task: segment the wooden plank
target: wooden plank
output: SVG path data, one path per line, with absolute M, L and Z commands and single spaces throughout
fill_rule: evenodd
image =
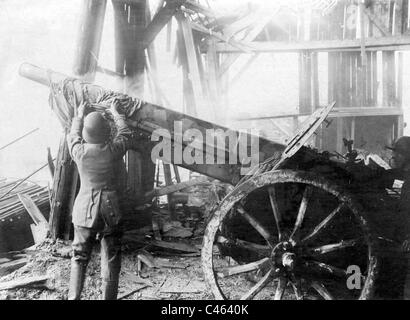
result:
M 399 35 L 401 35 L 402 29 L 402 14 L 403 4 L 403 0 L 395 0 L 394 3 L 394 23 L 393 34 L 394 36 Z
M 45 218 L 41 212 L 33 201 L 30 196 L 24 194 L 18 193 L 18 197 L 21 202 L 33 220 L 36 225 L 38 225 L 42 223 L 48 224 L 47 220 Z
M 394 51 L 385 51 L 382 53 L 383 61 L 383 105 L 390 106 L 395 106 L 395 98 L 396 94 L 395 85 L 395 55 Z
M 401 24 L 402 28 L 401 29 L 401 34 L 403 34 L 407 33 L 409 26 L 408 20 L 409 6 L 409 0 L 404 0 L 402 1 L 401 20 L 402 21 Z
M 401 52 L 398 53 L 397 62 L 397 91 L 396 95 L 397 107 L 402 108 L 403 104 L 403 67 L 404 69 L 403 62 L 403 53 Z
M 313 110 L 319 107 L 319 75 L 318 58 L 318 54 L 319 53 L 315 52 L 311 54 L 311 78 L 312 94 Z
M 40 285 L 43 284 L 44 286 L 49 278 L 48 276 L 34 276 L 36 277 L 32 277 L 4 282 L 0 283 L 0 291 L 3 290 L 10 290 L 12 289 L 24 287 L 36 285 Z
M 367 58 L 366 77 L 366 82 L 365 80 L 366 88 L 366 92 L 365 105 L 368 106 L 373 106 L 372 87 L 372 70 L 375 66 L 373 65 L 372 56 L 372 52 L 367 52 Z
M 48 224 L 46 223 L 41 223 L 37 225 L 35 224 L 31 224 L 30 226 L 34 241 L 35 244 L 37 244 L 41 243 L 47 238 L 49 230 Z
M 252 52 L 295 52 L 307 50 L 312 51 L 360 51 L 362 43 L 360 39 L 347 39 L 345 40 L 323 40 L 319 41 L 315 40 L 307 41 L 296 41 L 292 42 L 278 41 L 255 41 L 246 43 Z M 405 50 L 409 50 L 410 40 L 410 36 L 392 36 L 390 37 L 370 38 L 366 38 L 364 42 L 366 49 L 374 51 L 391 50 L 392 47 L 401 47 Z M 220 53 L 239 53 L 238 49 L 226 43 L 216 43 L 216 51 Z M 201 48 L 202 52 L 206 52 L 207 48 L 204 46 Z
M 377 52 L 372 52 L 372 75 L 373 73 L 372 82 L 372 92 L 373 104 L 375 107 L 378 103 L 378 92 L 379 88 L 378 79 L 378 56 Z
M 180 251 L 185 252 L 193 253 L 197 253 L 199 250 L 195 247 L 191 245 L 183 243 L 169 242 L 153 240 L 149 243 L 150 245 L 164 249 Z
M 28 259 L 26 258 L 22 258 L 20 259 L 14 260 L 0 264 L 0 277 L 1 277 L 10 273 L 22 267 L 28 263 Z M 0 284 L 1 286 L 1 282 Z

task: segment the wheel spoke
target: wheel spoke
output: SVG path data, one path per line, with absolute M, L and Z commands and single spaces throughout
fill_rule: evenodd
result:
M 280 212 L 278 208 L 276 196 L 275 189 L 274 187 L 269 187 L 268 190 L 270 202 L 273 213 L 274 216 L 277 229 L 278 235 L 279 240 L 282 240 L 281 227 L 282 218 L 280 214 Z
M 287 279 L 284 277 L 280 277 L 278 281 L 277 287 L 275 293 L 274 300 L 281 300 L 282 298 L 287 285 Z
M 297 281 L 294 276 L 291 276 L 290 283 L 293 289 L 295 296 L 297 300 L 302 300 L 303 298 L 303 294 L 301 290 L 297 285 Z
M 321 222 L 315 227 L 313 231 L 304 238 L 301 242 L 304 242 L 315 237 L 320 231 L 328 226 L 331 221 L 335 216 L 341 209 L 344 205 L 344 203 L 341 203 Z
M 334 300 L 333 296 L 332 296 L 323 284 L 316 281 L 314 281 L 311 283 L 311 287 L 317 291 L 325 300 Z
M 344 249 L 349 247 L 353 247 L 359 243 L 359 239 L 354 239 L 350 240 L 341 240 L 341 241 L 337 243 L 320 246 L 309 250 L 311 251 L 311 252 L 315 254 L 324 254 L 338 250 Z
M 260 260 L 246 264 L 223 268 L 222 270 L 218 271 L 217 270 L 217 275 L 221 277 L 226 277 L 238 274 L 251 272 L 254 271 L 259 270 L 269 265 L 269 258 L 265 258 Z
M 293 239 L 296 234 L 300 229 L 304 219 L 308 204 L 309 201 L 312 194 L 312 189 L 310 186 L 306 186 L 306 187 L 303 193 L 303 197 L 300 205 L 296 221 L 293 231 L 290 238 Z
M 239 239 L 234 240 L 225 238 L 224 236 L 218 236 L 216 241 L 217 243 L 244 249 L 259 253 L 259 254 L 266 255 L 270 254 L 271 251 L 270 246 L 266 245 L 262 245 L 247 241 Z
M 242 207 L 238 207 L 238 211 L 248 222 L 267 242 L 269 246 L 273 248 L 275 244 L 274 245 L 274 240 L 272 236 L 255 218 L 245 211 Z
M 313 268 L 316 270 L 330 274 L 335 276 L 344 278 L 348 275 L 346 270 L 337 267 L 324 263 L 316 261 L 307 261 L 306 264 L 308 268 Z
M 336 277 L 345 278 L 349 275 L 346 270 L 321 262 L 315 261 L 307 261 L 306 264 L 308 268 L 314 268 L 319 271 L 324 272 L 325 272 Z M 360 275 L 361 279 L 364 282 L 366 278 L 364 275 Z
M 272 269 L 270 269 L 262 278 L 258 283 L 256 283 L 242 298 L 241 296 L 241 300 L 249 300 L 255 297 L 271 280 L 272 276 L 274 273 Z

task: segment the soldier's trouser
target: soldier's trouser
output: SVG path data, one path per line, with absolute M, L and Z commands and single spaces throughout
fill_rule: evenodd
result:
M 104 231 L 98 234 L 101 238 L 101 262 L 102 292 L 102 299 L 107 300 L 114 300 L 117 298 L 119 277 L 121 266 L 121 232 L 117 231 Z M 99 230 L 75 226 L 74 231 L 74 239 L 72 244 L 73 252 L 73 256 L 71 262 L 71 271 L 68 300 L 76 300 L 80 299 L 81 293 L 84 285 L 86 268 L 88 264 L 98 231 Z

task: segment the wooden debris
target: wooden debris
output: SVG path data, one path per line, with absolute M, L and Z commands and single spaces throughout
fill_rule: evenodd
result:
M 157 265 L 156 264 L 153 256 L 149 253 L 144 250 L 143 250 L 144 252 L 139 253 L 137 256 L 138 260 L 139 260 L 148 266 L 148 267 L 153 268 Z
M 0 291 L 3 290 L 8 290 L 17 288 L 33 286 L 34 285 L 38 286 L 39 285 L 45 285 L 46 287 L 46 283 L 49 278 L 48 276 L 34 276 L 36 277 L 31 277 L 23 279 L 9 281 L 7 282 L 0 283 Z
M 164 249 L 180 251 L 184 252 L 195 253 L 199 252 L 199 250 L 193 246 L 188 244 L 183 243 L 169 242 L 154 240 L 150 242 L 150 245 L 160 248 Z
M 34 240 L 35 244 L 40 243 L 46 239 L 48 235 L 49 230 L 49 226 L 47 221 L 39 209 L 29 195 L 21 194 L 22 193 L 17 193 L 19 199 L 33 220 L 35 224 L 30 225 Z
M 121 300 L 126 298 L 139 291 L 149 286 L 150 285 L 144 284 L 140 285 L 139 287 L 135 288 L 134 288 L 128 292 L 120 296 L 119 296 L 117 300 Z
M 189 266 L 184 264 L 178 263 L 172 263 L 167 259 L 157 258 L 155 261 L 157 267 L 160 268 L 180 269 L 185 269 Z
M 22 267 L 27 264 L 28 260 L 27 258 L 20 258 L 22 259 L 13 260 L 3 263 L 0 264 L 0 277 L 8 274 Z

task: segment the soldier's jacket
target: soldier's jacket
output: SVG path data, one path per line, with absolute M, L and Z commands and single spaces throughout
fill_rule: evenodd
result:
M 124 116 L 118 116 L 114 118 L 117 128 L 117 134 L 111 143 L 97 144 L 91 144 L 87 143 L 82 139 L 81 135 L 83 120 L 78 118 L 74 118 L 72 124 L 70 133 L 67 138 L 70 155 L 77 165 L 81 186 L 73 207 L 72 221 L 74 225 L 82 227 L 95 228 L 102 217 L 107 225 L 112 226 L 118 225 L 121 219 L 121 213 L 119 209 L 118 196 L 119 187 L 118 176 L 118 170 L 123 164 L 122 158 L 127 150 L 133 148 L 133 142 L 130 138 L 131 132 L 125 122 Z

